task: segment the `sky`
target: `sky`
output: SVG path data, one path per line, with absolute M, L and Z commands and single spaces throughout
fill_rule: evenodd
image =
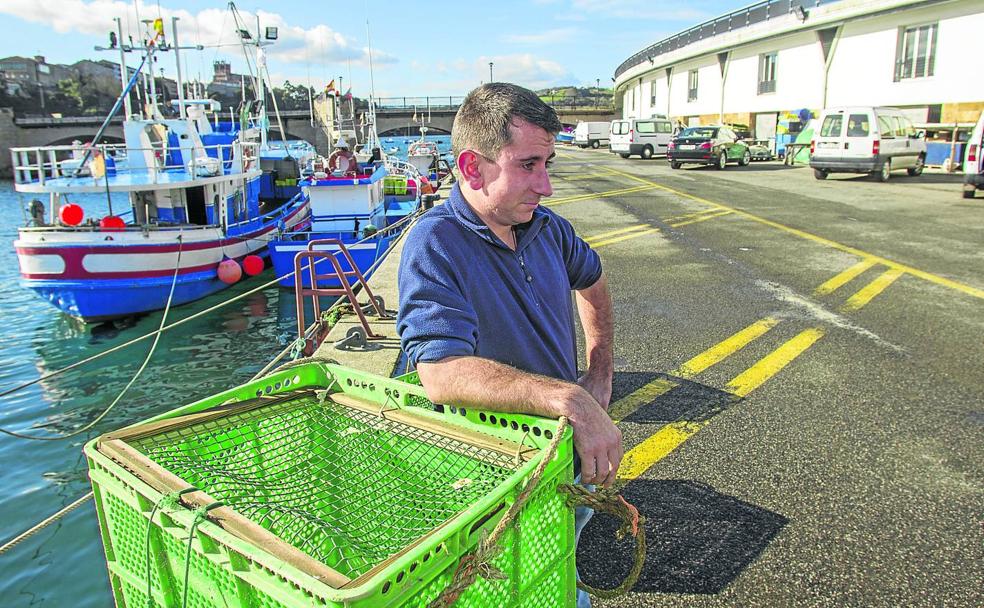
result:
M 615 68 L 626 58 L 650 44 L 699 23 L 747 5 L 743 0 L 489 0 L 483 2 L 383 1 L 283 0 L 236 2 L 237 9 L 249 28 L 278 26 L 279 41 L 265 49 L 271 79 L 279 86 L 284 80 L 321 89 L 332 78 L 359 97 L 367 97 L 374 87 L 376 97 L 460 96 L 489 79 L 489 62 L 494 80 L 512 82 L 536 89 L 568 85 L 581 86 L 610 85 Z M 115 29 L 114 16 L 123 18 L 124 35 L 137 39 L 141 20 L 163 16 L 169 38 L 172 17 L 177 15 L 180 45 L 205 45 L 205 51 L 181 51 L 184 79 L 211 80 L 213 61 L 228 60 L 237 74 L 247 72 L 229 5 L 216 1 L 156 0 L 149 2 L 115 0 L 0 0 L 4 36 L 0 36 L 0 57 L 44 55 L 48 62 L 70 64 L 81 59 L 119 60 L 118 52 L 94 51 L 93 46 L 108 46 L 108 32 Z M 175 78 L 174 53 L 168 53 L 158 61 L 166 76 Z M 127 64 L 135 66 L 140 58 L 131 53 Z

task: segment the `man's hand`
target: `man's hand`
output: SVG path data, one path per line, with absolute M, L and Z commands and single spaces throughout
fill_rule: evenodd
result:
M 563 405 L 563 409 L 571 424 L 574 431 L 574 445 L 581 459 L 581 483 L 610 486 L 614 483 L 623 454 L 622 435 L 605 410 L 585 389 L 572 386 Z

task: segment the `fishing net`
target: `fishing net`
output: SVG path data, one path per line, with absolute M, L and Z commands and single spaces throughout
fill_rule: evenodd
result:
M 514 456 L 422 428 L 397 422 L 305 392 L 274 402 L 132 440 L 128 443 L 161 467 L 273 533 L 283 541 L 350 578 L 356 578 L 406 548 L 476 502 L 509 477 L 518 467 Z

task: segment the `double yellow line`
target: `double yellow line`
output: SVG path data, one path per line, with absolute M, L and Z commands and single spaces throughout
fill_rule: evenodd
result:
M 890 265 L 886 270 L 851 296 L 847 300 L 840 308 L 840 312 L 853 312 L 861 309 L 905 273 L 904 269 Z M 825 296 L 833 293 L 879 263 L 876 259 L 868 257 L 863 259 L 830 279 L 818 287 L 813 293 L 817 296 Z
M 639 224 L 632 226 L 610 231 L 584 238 L 585 242 L 595 248 L 659 232 L 658 228 L 655 228 L 648 224 Z
M 651 185 L 642 185 L 597 193 L 590 193 L 562 198 L 556 199 L 552 199 L 547 202 L 541 203 L 542 206 L 549 207 L 567 203 L 598 198 L 604 198 L 614 196 L 629 194 L 652 189 L 657 186 Z
M 708 420 L 679 420 L 666 425 L 626 453 L 618 474 L 619 479 L 626 481 L 634 480 L 712 421 Z M 804 330 L 774 350 L 728 382 L 724 390 L 739 398 L 744 397 L 765 383 L 823 337 L 825 331 L 815 327 Z M 780 322 L 770 317 L 755 322 L 689 360 L 672 372 L 669 376 L 684 379 L 691 379 L 735 353 L 764 335 Z M 679 385 L 677 381 L 660 378 L 646 385 L 614 403 L 610 409 L 613 418 L 620 421 L 643 405 L 647 404 Z

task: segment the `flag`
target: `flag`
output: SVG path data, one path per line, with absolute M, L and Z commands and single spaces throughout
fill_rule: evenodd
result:
M 351 100 L 352 98 L 351 87 L 349 87 L 349 88 L 343 97 L 343 98 L 347 100 Z
M 162 18 L 156 18 L 153 23 L 153 29 L 155 33 L 156 38 L 164 38 L 164 26 Z
M 327 95 L 336 93 L 335 92 L 335 83 L 333 78 L 328 84 L 325 89 L 325 94 Z

